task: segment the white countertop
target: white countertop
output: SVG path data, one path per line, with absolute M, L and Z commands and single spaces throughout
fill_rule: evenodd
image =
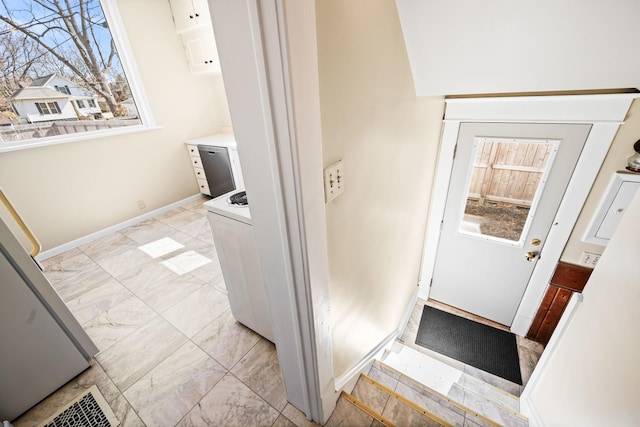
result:
M 228 198 L 233 194 L 241 190 L 235 190 L 208 201 L 203 204 L 205 208 L 209 212 L 220 215 L 251 225 L 251 220 L 250 211 L 248 206 L 241 206 L 233 205 L 228 202 Z
M 233 133 L 221 133 L 217 134 L 204 137 L 191 139 L 184 142 L 188 145 L 204 145 L 220 147 L 233 148 L 237 148 L 235 137 Z

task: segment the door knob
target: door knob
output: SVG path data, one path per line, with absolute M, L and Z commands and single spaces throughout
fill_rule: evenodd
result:
M 530 251 L 531 252 L 526 252 L 525 257 L 527 261 L 531 262 L 538 256 L 538 252 Z

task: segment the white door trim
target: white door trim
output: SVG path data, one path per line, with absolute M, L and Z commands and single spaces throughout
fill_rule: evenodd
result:
M 453 155 L 461 122 L 576 123 L 591 123 L 593 126 L 560 206 L 552 227 L 512 324 L 511 331 L 522 336 L 526 334 L 536 313 L 545 291 L 598 172 L 618 129 L 637 94 L 608 94 L 596 95 L 543 96 L 450 99 L 446 100 L 446 110 L 438 163 L 423 255 L 419 298 L 428 299 L 445 205 L 453 162 Z
M 288 401 L 317 423 L 325 423 L 337 400 L 332 369 L 328 290 L 328 268 L 322 175 L 322 151 L 317 74 L 315 28 L 315 2 L 311 0 L 288 2 L 281 0 L 208 0 L 240 159 L 249 199 L 259 258 L 265 283 L 280 366 L 282 370 Z

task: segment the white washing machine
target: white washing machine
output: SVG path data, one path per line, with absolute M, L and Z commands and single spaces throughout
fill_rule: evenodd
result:
M 204 203 L 226 286 L 232 313 L 237 320 L 267 339 L 274 342 L 270 311 L 259 262 L 249 207 L 246 203 L 246 192 L 234 190 Z

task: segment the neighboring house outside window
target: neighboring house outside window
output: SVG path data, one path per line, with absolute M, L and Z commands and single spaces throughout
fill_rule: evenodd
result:
M 16 128 L 23 124 L 29 124 L 43 122 L 49 122 L 55 120 L 77 120 L 77 115 L 71 103 L 69 95 L 62 94 L 54 89 L 46 87 L 25 87 L 15 92 L 10 99 L 11 104 L 19 119 L 19 123 Z M 58 107 L 51 108 L 47 107 L 51 102 Z M 2 133 L 3 140 L 7 141 L 6 137 L 7 133 Z M 41 105 L 45 106 L 44 110 Z
M 30 63 L 21 63 L 28 55 L 2 59 L 0 69 L 19 69 L 29 67 L 29 74 L 8 86 L 14 90 L 5 107 L 0 107 L 0 112 L 9 111 L 18 116 L 11 126 L 0 126 L 0 152 L 13 149 L 12 147 L 48 144 L 48 137 L 55 143 L 84 139 L 79 133 L 89 132 L 105 134 L 122 133 L 118 128 L 129 127 L 133 131 L 156 126 L 135 70 L 132 57 L 117 9 L 117 0 L 50 0 L 46 2 L 0 1 L 1 30 L 9 42 L 23 44 L 25 49 L 41 49 L 42 54 Z M 79 38 L 87 41 L 81 48 L 73 41 Z M 129 108 L 138 104 L 143 108 L 139 113 L 137 108 Z M 80 123 L 91 119 L 91 125 Z
M 39 118 L 35 118 L 30 115 L 31 111 L 23 104 L 30 103 L 35 97 L 40 101 L 45 102 L 50 100 L 60 102 L 60 109 L 59 113 L 65 113 L 60 116 L 54 117 L 47 117 L 46 120 L 83 120 L 88 119 L 92 120 L 102 118 L 102 113 L 96 101 L 98 97 L 96 94 L 56 74 L 52 74 L 34 80 L 30 86 L 20 89 L 14 93 L 10 99 L 11 103 L 18 112 L 19 118 L 21 123 L 32 123 L 36 121 L 44 121 Z M 70 102 L 74 102 L 77 110 L 74 109 Z M 65 109 L 68 102 L 70 109 Z M 59 90 L 62 88 L 66 90 Z

